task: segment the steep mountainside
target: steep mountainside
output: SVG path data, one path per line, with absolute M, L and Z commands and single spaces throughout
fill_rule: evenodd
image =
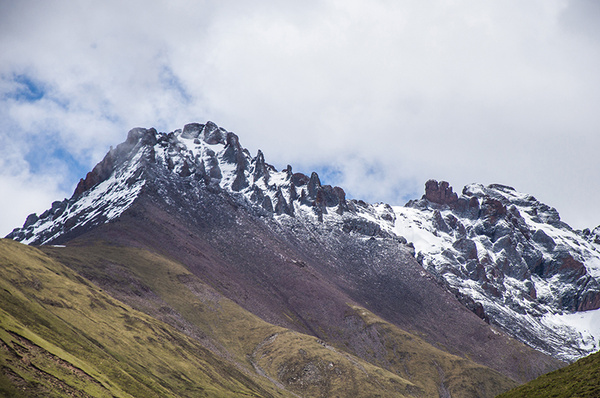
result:
M 441 385 L 459 396 L 492 396 L 513 386 L 514 382 L 496 372 L 463 358 L 451 355 L 426 343 L 421 337 L 405 332 L 356 305 L 346 306 L 345 321 L 352 324 L 354 331 L 354 345 L 362 349 L 360 355 L 372 359 L 369 364 L 350 354 L 342 347 L 334 347 L 324 340 L 268 324 L 221 295 L 179 263 L 142 249 L 95 244 L 95 246 L 41 247 L 45 252 L 90 278 L 99 281 L 110 294 L 133 305 L 156 318 L 172 324 L 247 372 L 255 371 L 264 375 L 277 386 L 304 396 L 338 396 L 380 394 L 384 395 L 403 393 L 419 396 L 436 396 Z M 396 375 L 389 384 L 389 371 Z M 381 378 L 374 372 L 378 369 L 383 372 Z
M 262 152 L 253 157 L 239 143 L 237 136 L 210 123 L 190 125 L 168 134 L 142 128 L 131 130 L 125 143 L 116 147 L 80 182 L 72 198 L 56 203 L 45 214 L 28 216 L 24 227 L 13 231 L 8 237 L 30 244 L 45 244 L 40 248 L 129 305 L 169 323 L 226 358 L 236 357 L 239 365 L 255 352 L 247 347 L 237 353 L 221 339 L 232 331 L 206 330 L 207 321 L 190 308 L 181 297 L 169 298 L 169 289 L 161 281 L 173 277 L 172 273 L 158 279 L 159 271 L 140 268 L 138 254 L 132 256 L 128 250 L 139 250 L 181 265 L 189 275 L 178 281 L 194 291 L 231 303 L 273 325 L 321 340 L 331 350 L 356 357 L 417 385 L 417 391 L 434 391 L 441 396 L 491 396 L 507 388 L 505 383 L 471 360 L 522 383 L 561 366 L 561 362 L 518 343 L 496 327 L 490 326 L 456 298 L 456 289 L 450 291 L 414 258 L 415 250 L 397 231 L 399 217 L 393 207 L 346 199 L 342 188 L 322 185 L 317 174 L 292 173 L 291 166 L 280 172 L 265 162 Z M 258 367 L 276 382 L 304 395 L 309 382 L 291 387 L 296 379 L 286 377 L 286 366 L 271 364 Z M 434 351 L 457 356 L 449 362 L 429 359 L 403 344 L 418 337 Z M 118 247 L 125 252 L 109 254 Z M 50 244 L 68 247 L 53 248 Z

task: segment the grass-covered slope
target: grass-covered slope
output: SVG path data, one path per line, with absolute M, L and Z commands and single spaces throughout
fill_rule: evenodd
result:
M 515 382 L 492 370 L 434 347 L 419 337 L 404 331 L 358 306 L 348 303 L 347 310 L 343 321 L 353 333 L 346 337 L 347 345 L 335 344 L 267 323 L 217 292 L 179 263 L 144 249 L 96 243 L 79 246 L 59 247 L 40 247 L 44 252 L 98 284 L 112 295 L 142 311 L 171 324 L 199 341 L 247 372 L 255 372 L 279 387 L 302 396 L 412 396 L 433 397 L 451 393 L 453 397 L 492 397 L 515 386 Z
M 0 390 L 2 396 L 29 396 L 60 397 L 64 396 L 123 397 L 286 396 L 268 385 L 265 387 L 227 362 L 217 357 L 195 340 L 184 335 L 170 326 L 117 301 L 64 266 L 48 257 L 38 250 L 9 240 L 1 240 L 0 245 Z
M 503 394 L 497 398 L 519 398 L 523 397 L 540 398 L 569 398 L 573 397 L 582 398 L 595 398 L 600 397 L 600 352 L 597 352 L 561 369 L 542 376 L 528 383 Z
M 116 296 L 155 316 L 173 324 L 203 342 L 247 372 L 254 372 L 277 387 L 306 397 L 319 396 L 378 396 L 401 397 L 410 392 L 424 392 L 421 387 L 401 377 L 327 345 L 316 338 L 267 323 L 221 295 L 198 279 L 179 263 L 142 249 L 102 245 L 80 247 L 42 247 L 45 251 L 94 280 L 103 281 L 103 286 Z

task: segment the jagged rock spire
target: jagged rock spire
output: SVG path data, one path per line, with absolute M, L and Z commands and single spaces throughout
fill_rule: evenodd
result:
M 265 184 L 268 184 L 270 178 L 270 174 L 265 162 L 264 156 L 261 150 L 258 151 L 255 162 L 253 176 L 253 181 L 256 182 L 261 178 L 265 178 L 264 179 Z

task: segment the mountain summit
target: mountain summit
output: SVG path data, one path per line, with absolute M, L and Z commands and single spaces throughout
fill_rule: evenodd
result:
M 276 387 L 301 395 L 327 394 L 335 378 L 349 377 L 347 372 L 368 372 L 364 365 L 338 369 L 336 360 L 317 359 L 308 348 L 287 347 L 285 364 L 258 360 L 295 335 L 299 345 L 309 335 L 329 351 L 359 365 L 359 360 L 402 378 L 400 394 L 492 396 L 509 388 L 511 383 L 527 381 L 595 349 L 595 336 L 568 322 L 568 314 L 582 314 L 599 307 L 597 272 L 600 257 L 594 231 L 576 232 L 560 221 L 555 210 L 509 187 L 470 185 L 458 196 L 446 182 L 428 181 L 423 198 L 399 207 L 347 199 L 343 188 L 323 184 L 317 174 L 294 173 L 291 166 L 279 171 L 266 162 L 261 150 L 254 157 L 241 145 L 238 136 L 210 122 L 194 123 L 169 133 L 137 127 L 80 181 L 72 197 L 56 203 L 41 215 L 30 214 L 22 228 L 17 228 L 7 237 L 36 246 L 120 300 L 199 340 L 210 350 L 245 371 L 268 379 Z M 258 317 L 240 330 L 233 318 Z M 177 296 L 184 293 L 191 295 L 185 300 Z M 255 330 L 271 330 L 265 335 Z

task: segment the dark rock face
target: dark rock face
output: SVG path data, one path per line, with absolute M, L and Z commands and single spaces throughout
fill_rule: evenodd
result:
M 582 231 L 581 232 L 581 236 L 582 234 L 583 238 L 592 243 L 594 243 L 600 245 L 600 226 L 597 227 L 591 231 L 587 228 Z
M 538 229 L 533 233 L 532 238 L 533 240 L 541 245 L 548 250 L 553 251 L 556 246 L 556 244 L 553 239 L 546 234 L 542 229 Z
M 34 213 L 28 216 L 25 222 L 23 227 L 26 228 L 34 224 L 39 220 L 38 216 Z
M 126 156 L 133 146 L 139 143 L 140 145 L 145 146 L 154 146 L 157 142 L 156 136 L 157 132 L 154 128 L 147 129 L 143 128 L 134 128 L 128 132 L 128 136 L 124 146 L 117 146 L 117 153 L 122 156 Z
M 298 187 L 302 186 L 307 185 L 310 180 L 310 178 L 304 174 L 300 173 L 294 173 L 292 176 L 292 182 Z
M 222 178 L 221 168 L 220 168 L 218 159 L 217 158 L 215 152 L 208 148 L 203 151 L 203 162 L 204 162 L 207 174 L 210 179 L 214 179 L 220 181 Z
M 259 150 L 256 157 L 255 162 L 253 175 L 253 179 L 255 182 L 262 178 L 264 179 L 265 184 L 268 184 L 270 176 L 269 170 L 265 161 L 263 153 Z
M 371 222 L 367 220 L 363 220 L 351 218 L 344 220 L 342 231 L 349 233 L 355 232 L 362 235 L 373 237 L 382 235 L 381 227 L 377 223 Z
M 225 143 L 226 131 L 222 130 L 214 123 L 209 121 L 204 127 L 201 133 L 202 140 L 206 143 L 210 145 L 223 144 Z
M 183 138 L 189 139 L 193 139 L 198 138 L 204 127 L 204 125 L 203 124 L 195 123 L 189 123 L 191 124 L 186 124 L 183 129 L 181 136 Z
M 580 298 L 577 305 L 576 311 L 587 311 L 596 309 L 600 307 L 600 287 L 596 282 L 595 286 L 584 293 Z
M 307 185 L 308 189 L 308 199 L 312 200 L 316 200 L 318 191 L 321 187 L 321 185 L 319 177 L 317 173 L 313 172 L 311 175 Z
M 453 244 L 453 248 L 463 255 L 465 259 L 470 260 L 474 260 L 478 259 L 477 248 L 475 242 L 471 240 L 464 238 L 456 240 Z
M 445 232 L 449 232 L 450 230 L 449 226 L 446 223 L 441 214 L 438 210 L 434 210 L 433 215 L 432 223 L 435 229 L 441 231 Z
M 294 215 L 294 209 L 293 205 L 288 205 L 288 204 L 280 188 L 277 191 L 275 198 L 276 203 L 274 208 L 274 212 L 279 215 L 284 214 L 286 214 L 292 216 Z

